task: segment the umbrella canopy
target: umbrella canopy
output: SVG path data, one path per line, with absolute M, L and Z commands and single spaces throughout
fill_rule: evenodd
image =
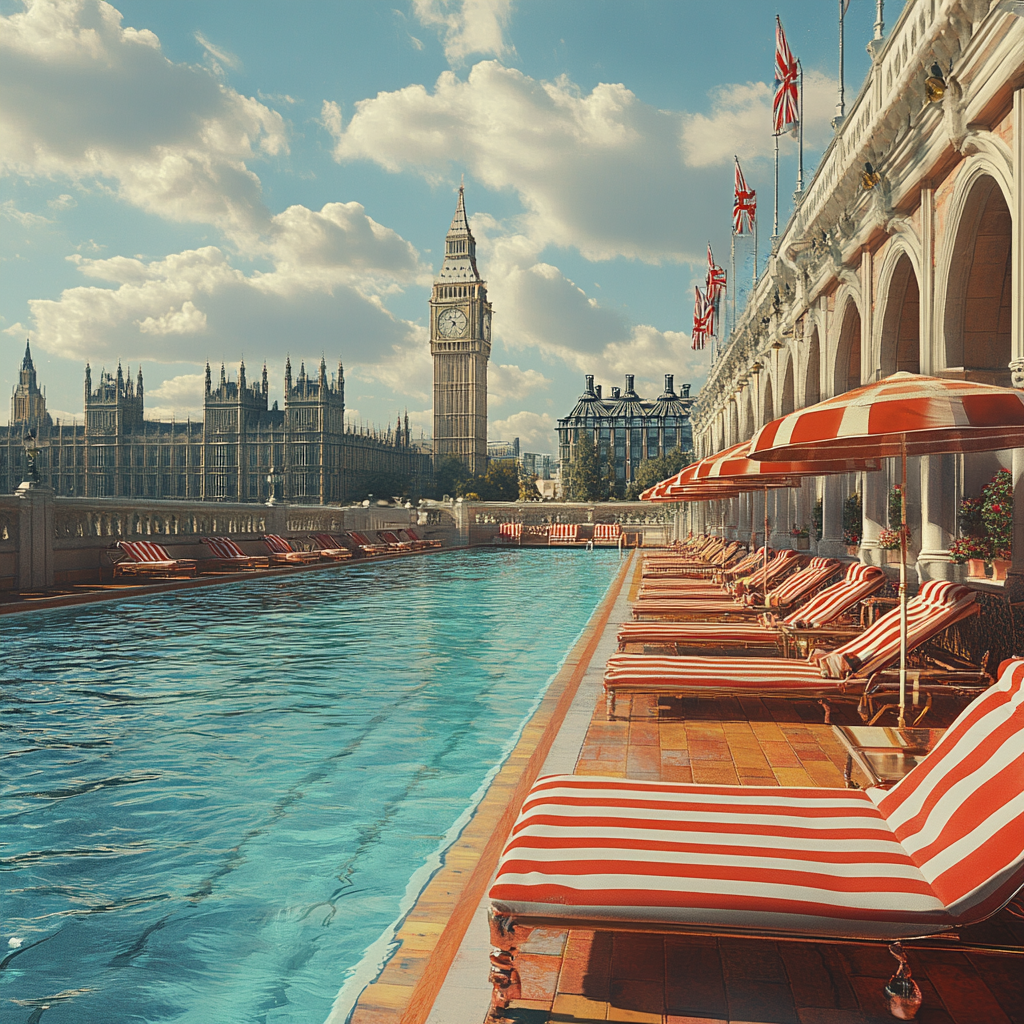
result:
M 797 459 L 811 462 L 841 458 L 901 458 L 902 496 L 906 494 L 906 457 L 948 453 L 967 453 L 1005 449 L 1024 445 L 1024 391 L 967 381 L 950 380 L 900 372 L 789 414 L 762 427 L 751 440 L 751 459 L 773 462 L 782 459 Z M 906 674 L 906 582 L 907 536 L 905 500 L 901 500 L 900 586 L 901 638 L 899 724 L 904 726 Z
M 900 372 L 872 384 L 868 384 L 787 415 L 765 425 L 752 437 L 750 459 L 774 462 L 786 459 L 813 461 L 823 459 L 851 458 L 878 459 L 892 457 L 1000 450 L 1024 445 L 1024 391 L 969 381 L 949 380 Z

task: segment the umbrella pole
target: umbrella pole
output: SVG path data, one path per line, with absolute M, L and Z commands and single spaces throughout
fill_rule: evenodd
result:
M 768 540 L 769 520 L 768 515 L 768 487 L 766 482 L 764 489 L 764 545 L 763 549 L 764 555 L 764 573 L 765 577 L 764 581 L 765 599 L 766 606 L 768 602 L 767 585 L 768 547 Z
M 907 669 L 907 635 L 908 631 L 907 614 L 907 582 L 906 578 L 907 562 L 906 487 L 907 483 L 906 462 L 906 439 L 905 434 L 902 439 L 901 454 L 901 510 L 900 543 L 901 556 L 900 563 L 899 599 L 900 607 L 900 669 L 899 673 L 900 689 L 898 728 L 905 728 L 906 685 Z

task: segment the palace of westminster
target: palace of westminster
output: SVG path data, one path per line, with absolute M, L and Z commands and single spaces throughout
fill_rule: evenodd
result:
M 445 242 L 445 258 L 430 297 L 430 342 L 433 359 L 433 453 L 411 442 L 407 416 L 385 432 L 365 432 L 346 425 L 344 367 L 331 374 L 322 358 L 316 375 L 308 375 L 303 364 L 294 378 L 289 357 L 285 367 L 283 408 L 270 404 L 266 364 L 258 381 L 248 383 L 244 363 L 240 363 L 236 380 L 229 380 L 222 365 L 216 386 L 207 362 L 202 422 L 161 422 L 144 419 L 144 374 L 102 371 L 95 383 L 87 363 L 84 382 L 84 422 L 54 424 L 47 411 L 28 343 L 13 393 L 9 426 L 0 430 L 0 492 L 13 493 L 25 475 L 25 437 L 33 434 L 38 451 L 36 463 L 41 479 L 62 497 L 175 499 L 258 502 L 274 498 L 302 504 L 335 504 L 362 499 L 376 485 L 401 479 L 407 492 L 420 493 L 431 490 L 434 462 L 455 456 L 475 475 L 487 468 L 487 365 L 491 348 L 491 305 L 477 267 L 476 250 L 460 187 L 457 207 Z M 594 430 L 605 459 L 623 457 L 616 477 L 630 479 L 639 459 L 664 453 L 666 447 L 689 447 L 689 400 L 666 393 L 655 403 L 641 404 L 629 378 L 623 403 L 590 402 L 580 423 L 575 412 L 559 423 L 564 459 L 580 428 Z M 621 452 L 604 439 L 626 433 L 644 438 Z M 658 419 L 648 431 L 648 417 Z

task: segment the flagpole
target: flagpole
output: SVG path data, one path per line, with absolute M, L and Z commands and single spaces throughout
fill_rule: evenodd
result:
M 804 77 L 802 64 L 798 59 L 797 64 L 799 71 L 799 111 L 798 148 L 799 154 L 798 161 L 797 196 L 801 196 L 804 188 L 803 154 L 804 146 Z
M 736 237 L 735 231 L 733 231 L 731 237 L 731 275 L 730 282 L 732 311 L 731 312 L 730 331 L 735 333 L 736 307 L 736 247 L 735 243 Z
M 756 205 L 753 217 L 753 237 L 754 241 L 753 264 L 753 285 L 755 289 L 757 284 L 758 256 L 758 243 L 757 220 Z
M 845 95 L 844 72 L 844 29 L 845 7 L 848 0 L 838 0 L 839 8 L 839 94 L 836 117 L 833 121 L 833 127 L 837 129 L 845 117 Z
M 773 223 L 772 246 L 774 248 L 778 235 L 779 227 L 778 208 L 779 178 L 779 137 L 777 133 L 774 137 L 774 210 Z

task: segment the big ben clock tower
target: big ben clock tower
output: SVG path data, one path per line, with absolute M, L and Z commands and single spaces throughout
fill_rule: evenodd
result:
M 446 240 L 443 266 L 434 284 L 430 304 L 430 341 L 433 360 L 433 426 L 435 464 L 446 457 L 458 457 L 474 475 L 485 473 L 487 465 L 487 365 L 491 348 L 491 306 L 487 299 L 486 283 L 481 279 L 476 265 L 475 242 L 469 227 L 464 204 L 464 188 L 460 186 L 457 206 Z

